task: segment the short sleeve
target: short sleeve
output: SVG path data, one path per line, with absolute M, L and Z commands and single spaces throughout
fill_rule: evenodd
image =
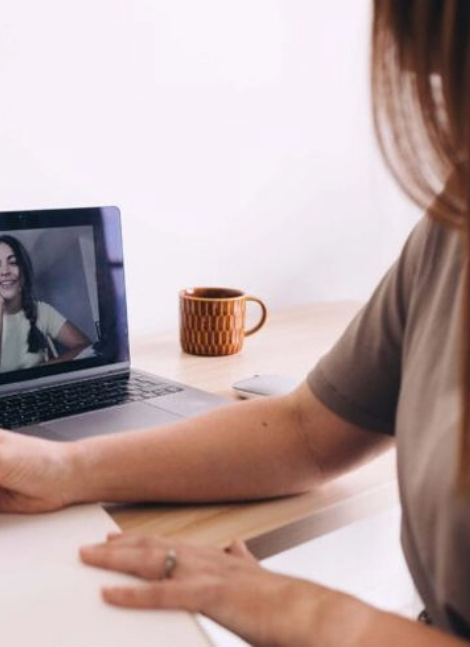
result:
M 56 338 L 60 330 L 66 321 L 66 318 L 50 305 L 44 302 L 38 302 L 38 327 L 44 334 L 54 338 Z
M 323 357 L 308 376 L 307 381 L 312 391 L 326 407 L 348 421 L 367 429 L 393 435 L 401 380 L 403 342 L 406 328 L 407 314 L 413 293 L 414 280 L 430 225 L 426 216 L 416 226 L 409 237 L 398 260 L 390 269 L 378 286 L 369 301 L 354 319 L 330 352 Z

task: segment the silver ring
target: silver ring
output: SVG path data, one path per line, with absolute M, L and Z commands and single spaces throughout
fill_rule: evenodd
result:
M 164 560 L 162 570 L 161 579 L 167 579 L 171 578 L 173 572 L 177 564 L 177 560 L 176 551 L 173 549 L 169 549 L 166 554 Z

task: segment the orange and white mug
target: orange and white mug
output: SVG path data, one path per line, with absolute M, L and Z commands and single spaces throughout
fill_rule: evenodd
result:
M 246 294 L 242 291 L 237 289 L 216 287 L 195 287 L 181 290 L 179 294 L 180 316 L 180 338 L 182 350 L 193 355 L 214 356 L 232 355 L 239 352 L 243 346 L 244 339 L 258 331 L 265 323 L 267 316 L 267 308 L 261 299 Z M 249 329 L 245 329 L 246 309 L 249 302 L 256 302 L 261 307 L 261 315 L 258 323 Z

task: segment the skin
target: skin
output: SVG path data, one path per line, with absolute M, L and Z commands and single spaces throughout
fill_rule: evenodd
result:
M 20 266 L 18 264 L 13 249 L 7 244 L 3 242 L 0 245 L 0 338 L 3 331 L 3 314 L 13 315 L 19 312 L 22 308 L 22 297 L 21 292 L 24 282 Z M 55 363 L 70 360 L 77 356 L 80 352 L 90 344 L 90 341 L 78 328 L 67 320 L 60 329 L 56 339 L 67 350 L 58 357 L 47 363 Z
M 82 333 L 79 329 L 70 322 L 66 320 L 60 329 L 55 339 L 63 346 L 68 349 L 56 358 L 43 363 L 53 364 L 74 359 L 80 352 L 89 346 L 91 342 L 87 336 Z
M 10 246 L 5 243 L 0 243 L 0 313 L 15 314 L 21 309 L 21 290 L 23 286 L 23 278 L 14 253 Z
M 205 501 L 254 499 L 292 494 L 316 487 L 388 449 L 393 441 L 379 434 L 370 432 L 346 422 L 325 408 L 305 383 L 288 396 L 255 400 L 218 409 L 198 418 L 159 429 L 114 436 L 98 437 L 70 443 L 55 443 L 0 430 L 0 510 L 7 512 L 41 512 L 84 501 Z M 257 646 L 329 646 L 353 647 L 384 646 L 449 647 L 466 644 L 422 625 L 377 610 L 353 598 L 314 583 L 270 573 L 259 566 L 240 542 L 222 550 L 210 547 L 197 547 L 156 537 L 141 538 L 127 533 L 109 537 L 104 543 L 81 548 L 80 557 L 87 565 L 134 574 L 142 581 L 123 587 L 103 588 L 102 596 L 108 604 L 133 608 L 184 609 L 205 614 Z M 164 558 L 170 548 L 176 550 L 177 560 L 171 579 L 161 580 Z

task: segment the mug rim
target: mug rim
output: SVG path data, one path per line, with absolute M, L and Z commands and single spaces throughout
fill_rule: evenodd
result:
M 245 297 L 246 293 L 242 290 L 235 288 L 200 286 L 181 289 L 179 293 L 180 298 L 198 301 L 228 301 L 240 299 Z M 222 292 L 226 293 L 225 296 L 204 296 L 206 295 L 196 294 L 203 291 L 212 292 Z M 228 296 L 227 293 L 231 293 Z

